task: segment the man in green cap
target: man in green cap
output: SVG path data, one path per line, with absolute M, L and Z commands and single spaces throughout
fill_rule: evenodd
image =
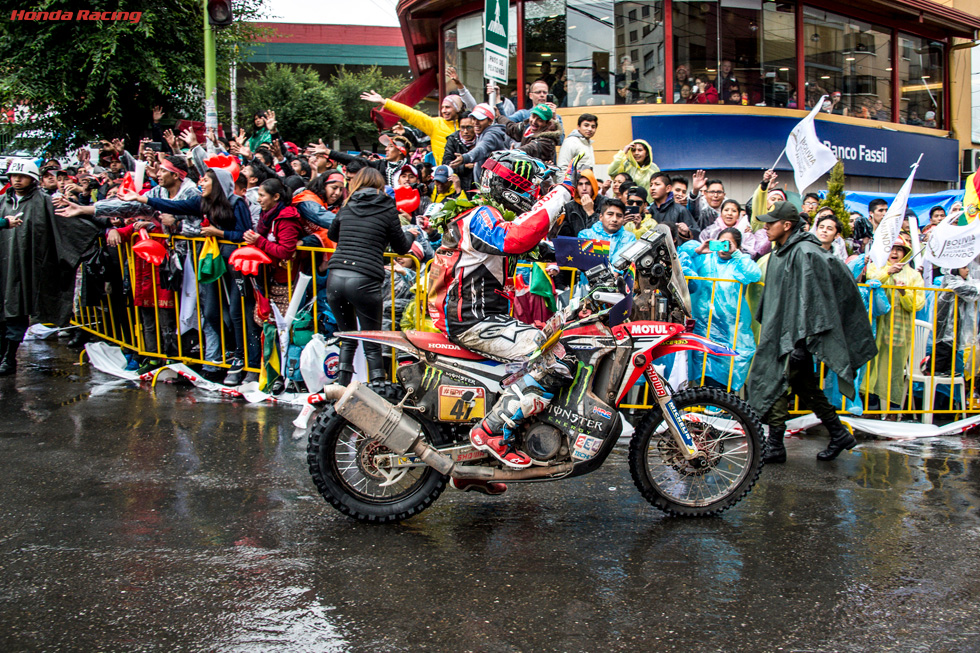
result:
M 497 118 L 497 122 L 505 127 L 506 132 L 511 139 L 519 143 L 518 149 L 546 163 L 555 164 L 557 148 L 561 141 L 563 135 L 558 125 L 554 120 L 554 111 L 546 104 L 538 104 L 531 110 L 529 118 L 522 122 L 514 122 L 502 115 Z
M 759 344 L 748 380 L 747 392 L 750 404 L 766 418 L 769 428 L 768 451 L 764 459 L 768 464 L 786 462 L 786 452 L 783 442 L 789 406 L 789 388 L 800 398 L 802 406 L 813 411 L 830 432 L 830 444 L 816 456 L 819 461 L 833 460 L 843 451 L 854 447 L 856 443 L 821 390 L 814 362 L 823 362 L 828 370 L 837 374 L 842 393 L 853 399 L 855 373 L 876 355 L 877 349 L 864 305 L 853 277 L 840 260 L 822 248 L 816 237 L 804 229 L 799 212 L 789 201 L 775 202 L 769 213 L 757 217 L 763 222 L 773 249 L 767 267 L 762 298 L 757 308 L 756 318 L 761 324 Z

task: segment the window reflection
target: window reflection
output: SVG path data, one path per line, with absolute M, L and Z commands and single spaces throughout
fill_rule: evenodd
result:
M 808 109 L 824 94 L 828 113 L 891 122 L 893 113 L 892 65 L 897 65 L 900 82 L 898 114 L 900 122 L 942 128 L 944 45 L 904 33 L 898 36 L 899 62 L 892 62 L 892 30 L 815 8 L 778 0 L 672 0 L 674 70 L 665 70 L 664 2 L 660 0 L 527 0 L 524 5 L 524 106 L 533 104 L 526 96 L 536 79 L 545 82 L 551 101 L 562 107 L 671 102 L 677 103 L 763 106 Z M 446 64 L 456 65 L 464 82 L 479 96 L 482 84 L 482 14 L 464 17 L 444 29 Z M 503 91 L 517 106 L 516 69 L 516 28 L 512 31 L 510 79 Z M 796 60 L 796 11 L 803 11 L 804 63 Z M 797 65 L 804 64 L 805 88 L 797 95 Z M 665 97 L 665 75 L 672 75 L 673 97 Z M 516 10 L 511 7 L 511 22 L 516 25 Z
M 900 33 L 899 41 L 900 119 L 906 124 L 938 128 L 943 128 L 943 105 L 944 53 L 942 44 L 918 37 Z
M 485 96 L 485 82 L 483 72 L 483 17 L 481 12 L 461 19 L 443 29 L 444 71 L 446 66 L 455 66 L 461 79 L 478 101 Z M 516 102 L 516 32 L 517 20 L 515 7 L 510 7 L 509 22 L 512 27 L 509 34 L 509 51 L 510 49 L 508 80 L 507 85 L 500 85 L 502 97 L 509 97 Z
M 892 69 L 890 33 L 866 23 L 828 12 L 807 7 L 804 12 L 807 93 L 806 105 L 809 109 L 822 95 L 827 95 L 823 110 L 829 113 L 881 121 L 892 121 L 891 98 L 891 79 Z

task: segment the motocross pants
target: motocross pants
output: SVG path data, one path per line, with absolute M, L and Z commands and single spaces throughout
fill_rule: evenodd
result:
M 567 366 L 556 357 L 551 349 L 529 364 L 523 377 L 504 389 L 482 423 L 483 428 L 490 433 L 501 433 L 506 441 L 512 441 L 514 428 L 522 421 L 547 409 L 555 393 L 571 375 Z M 553 332 L 554 326 L 549 323 L 543 331 L 523 323 L 510 316 L 498 315 L 487 319 L 468 329 L 455 340 L 459 345 L 498 361 L 515 362 L 525 360 L 543 344 Z

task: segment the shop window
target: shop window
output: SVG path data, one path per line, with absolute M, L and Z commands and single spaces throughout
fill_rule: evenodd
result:
M 829 96 L 824 103 L 825 112 L 880 121 L 892 121 L 892 83 L 891 34 L 889 30 L 819 9 L 805 7 L 804 14 L 806 108 L 810 108 L 823 95 Z
M 482 101 L 485 96 L 485 79 L 483 73 L 483 17 L 481 13 L 464 17 L 443 29 L 444 66 L 455 66 L 462 81 L 478 101 Z M 516 102 L 516 30 L 511 28 L 509 38 L 510 49 L 508 83 L 501 86 L 501 96 Z M 509 25 L 517 26 L 516 8 L 512 6 L 509 13 Z
M 567 106 L 568 86 L 568 77 L 565 51 L 566 31 L 565 2 L 561 0 L 533 0 L 524 3 L 525 28 L 524 33 L 524 70 L 527 92 L 534 80 L 542 80 L 547 83 L 552 101 L 559 106 Z M 529 108 L 535 103 L 525 98 L 525 107 Z
M 899 34 L 900 49 L 903 54 L 899 67 L 900 103 L 900 120 L 904 123 L 941 129 L 945 128 L 944 105 L 944 67 L 945 53 L 943 44 L 919 37 L 903 34 Z
M 663 59 L 664 37 L 661 0 L 628 1 L 616 0 L 568 0 L 565 4 L 566 30 L 566 56 L 569 84 L 568 106 L 582 106 L 651 103 L 663 101 Z
M 796 66 L 795 55 L 795 5 L 787 2 L 763 2 L 759 0 L 721 0 L 717 2 L 693 2 L 675 0 L 673 4 L 674 42 L 674 103 L 716 103 L 784 107 L 794 106 Z

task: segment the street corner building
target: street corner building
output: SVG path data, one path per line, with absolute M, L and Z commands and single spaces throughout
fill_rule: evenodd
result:
M 582 112 L 597 115 L 600 125 L 594 144 L 598 174 L 602 174 L 617 150 L 636 138 L 648 141 L 659 169 L 680 172 L 704 169 L 723 175 L 730 194 L 747 197 L 780 153 L 790 130 L 823 95 L 828 103 L 817 119 L 817 134 L 844 163 L 850 191 L 896 192 L 920 153 L 926 153 L 916 177 L 915 192 L 936 192 L 958 187 L 980 160 L 980 125 L 971 126 L 971 46 L 980 26 L 980 0 L 857 0 L 845 3 L 832 0 L 704 0 L 512 0 L 509 4 L 508 82 L 500 89 L 519 108 L 527 108 L 526 87 L 536 80 L 546 80 L 568 131 Z M 445 68 L 454 65 L 468 88 L 479 89 L 483 83 L 484 2 L 456 2 L 452 0 L 400 0 L 397 10 L 414 78 L 411 93 L 416 98 L 435 90 L 445 94 Z M 785 157 L 776 170 L 791 170 Z

